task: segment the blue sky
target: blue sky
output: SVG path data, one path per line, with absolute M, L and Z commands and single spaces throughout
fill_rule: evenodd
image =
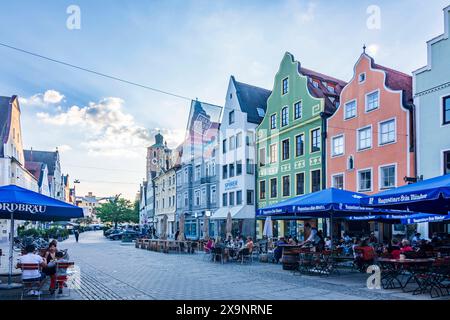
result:
M 443 32 L 443 8 L 450 4 L 449 0 L 348 1 L 302 0 L 271 1 L 201 0 L 130 1 L 116 0 L 64 1 L 2 1 L 0 8 L 0 41 L 11 45 L 150 86 L 223 106 L 230 74 L 241 81 L 271 89 L 274 76 L 285 51 L 291 52 L 305 67 L 346 80 L 351 79 L 353 67 L 365 43 L 378 63 L 408 73 L 426 64 L 426 41 Z M 77 188 L 80 193 L 91 191 L 102 196 L 119 193 L 133 199 L 140 183 L 145 175 L 145 147 L 153 142 L 151 136 L 158 128 L 168 137 L 170 146 L 175 146 L 182 136 L 189 110 L 190 102 L 113 81 L 45 61 L 0 47 L 0 95 L 19 95 L 22 99 L 22 128 L 25 147 L 50 150 L 60 146 L 63 170 L 82 182 Z M 77 4 L 81 10 L 81 30 L 66 29 L 67 6 Z M 369 5 L 378 5 L 381 15 L 381 28 L 374 30 L 366 27 Z

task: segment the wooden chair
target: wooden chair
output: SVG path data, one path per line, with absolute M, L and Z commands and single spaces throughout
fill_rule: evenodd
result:
M 25 293 L 29 293 L 32 291 L 37 291 L 38 293 L 38 300 L 40 300 L 41 295 L 41 291 L 40 291 L 44 282 L 44 279 L 35 280 L 35 279 L 28 280 L 26 279 L 22 279 L 23 287 L 21 293 L 21 299 L 22 301 L 25 294 Z M 36 271 L 36 270 L 40 271 L 40 269 L 41 269 L 39 264 L 18 264 L 18 269 L 19 267 L 22 271 Z
M 74 267 L 74 262 L 56 262 L 56 275 L 55 273 L 57 289 L 58 288 L 63 289 L 65 284 L 68 282 L 69 275 L 68 273 L 68 269 Z M 70 298 L 70 286 L 67 286 L 68 295 Z M 55 300 L 57 295 L 56 290 L 55 291 Z

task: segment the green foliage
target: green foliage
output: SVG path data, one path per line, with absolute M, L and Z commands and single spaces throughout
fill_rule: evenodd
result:
M 18 235 L 21 237 L 38 237 L 42 236 L 44 230 L 40 229 L 33 229 L 35 228 L 25 230 L 25 229 L 21 228 L 23 229 L 18 230 Z
M 116 199 L 109 200 L 107 203 L 101 204 L 101 206 L 96 209 L 96 215 L 102 222 L 107 223 L 111 223 L 115 225 L 116 228 L 119 223 L 124 223 L 128 222 L 131 223 L 135 223 L 139 222 L 139 212 L 136 207 L 131 201 L 121 198 L 116 197 Z

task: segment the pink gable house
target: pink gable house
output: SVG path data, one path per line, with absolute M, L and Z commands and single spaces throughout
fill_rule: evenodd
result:
M 327 187 L 334 187 L 369 194 L 375 193 L 405 184 L 405 177 L 416 178 L 414 147 L 414 114 L 412 100 L 412 77 L 404 73 L 375 64 L 374 60 L 367 54 L 363 53 L 355 64 L 353 78 L 342 91 L 340 97 L 340 105 L 334 115 L 327 120 Z

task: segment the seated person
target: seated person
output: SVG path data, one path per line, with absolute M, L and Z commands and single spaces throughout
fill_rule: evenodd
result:
M 212 250 L 215 246 L 214 240 L 210 238 L 204 247 L 205 252 L 209 253 L 209 252 L 213 251 Z
M 399 242 L 397 239 L 393 239 L 390 245 L 386 248 L 387 252 L 392 259 L 399 259 L 401 251 L 400 250 Z
M 417 255 L 424 258 L 429 256 L 429 253 L 433 252 L 434 248 L 433 247 L 427 240 L 423 239 L 420 242 L 419 247 L 417 251 Z
M 378 240 L 375 235 L 374 232 L 371 232 L 368 242 L 372 244 L 374 244 L 378 243 Z
M 312 228 L 310 224 L 306 222 L 305 227 L 305 231 L 310 233 L 307 239 L 300 244 L 301 246 L 312 245 L 314 246 L 315 244 L 319 243 L 320 239 L 318 235 L 318 231 L 316 228 Z
M 45 260 L 40 256 L 34 253 L 36 249 L 34 245 L 30 244 L 25 247 L 25 252 L 26 254 L 19 257 L 19 261 L 16 267 L 20 269 L 20 265 L 25 264 L 36 264 L 43 268 L 47 266 Z M 41 282 L 45 279 L 45 275 L 38 270 L 22 270 L 22 279 L 24 283 L 31 282 Z M 34 295 L 39 295 L 39 292 L 33 291 L 30 293 Z
M 276 243 L 276 247 L 274 250 L 274 259 L 276 263 L 278 263 L 282 256 L 282 249 L 283 251 L 282 245 L 283 245 L 287 244 L 284 237 L 280 237 L 279 241 Z
M 375 251 L 373 247 L 368 245 L 368 244 L 367 240 L 362 240 L 359 246 L 355 247 L 356 254 L 355 261 L 356 264 L 361 272 L 364 272 L 364 266 L 368 264 L 373 264 L 375 256 Z
M 252 239 L 252 237 L 248 236 L 247 239 L 247 241 L 245 245 L 245 248 L 249 249 L 249 252 L 252 253 L 254 247 L 254 243 Z
M 434 246 L 432 247 L 437 247 L 442 245 L 442 241 L 441 236 L 440 238 L 436 232 L 434 232 L 432 236 L 431 243 Z
M 413 247 L 419 247 L 421 243 L 422 239 L 421 240 L 421 235 L 420 233 L 416 233 L 412 239 L 411 243 Z
M 58 294 L 62 294 L 63 293 L 63 289 L 64 283 L 67 279 L 67 269 L 65 268 L 56 268 L 56 271 L 55 276 L 51 278 L 50 288 L 50 292 L 52 295 L 55 291 L 56 280 L 59 280 L 57 281 L 58 289 Z M 56 261 L 52 262 L 55 266 L 56 267 L 57 263 L 66 263 L 69 261 L 65 259 L 63 252 L 57 252 L 56 255 Z
M 403 239 L 401 243 L 402 244 L 401 246 L 401 250 L 400 248 L 401 253 L 409 252 L 413 252 L 414 250 L 410 245 L 410 244 L 409 240 L 405 239 Z

